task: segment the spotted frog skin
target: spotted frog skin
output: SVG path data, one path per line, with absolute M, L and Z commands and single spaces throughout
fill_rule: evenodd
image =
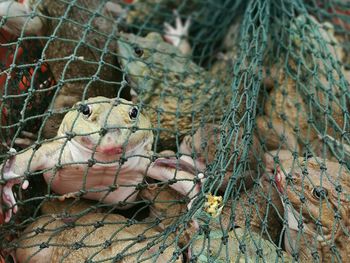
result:
M 103 97 L 95 97 L 76 104 L 65 116 L 59 129 L 55 140 L 44 141 L 39 148 L 35 148 L 23 151 L 6 161 L 2 168 L 2 176 L 7 182 L 3 190 L 3 200 L 10 208 L 6 217 L 6 222 L 10 218 L 12 210 L 16 212 L 15 200 L 11 189 L 13 184 L 18 184 L 20 177 L 24 176 L 27 171 L 32 172 L 44 169 L 44 178 L 54 192 L 69 196 L 76 194 L 88 199 L 97 200 L 107 203 L 117 203 L 124 208 L 130 207 L 130 202 L 135 200 L 138 192 L 137 188 L 138 184 L 142 183 L 145 175 L 161 181 L 168 181 L 174 178 L 178 179 L 170 186 L 185 195 L 196 192 L 200 189 L 194 186 L 194 174 L 184 171 L 176 171 L 163 166 L 159 166 L 151 161 L 153 154 L 152 150 L 153 136 L 149 119 L 135 106 L 130 102 L 123 99 L 110 99 Z M 24 183 L 25 188 L 29 183 Z
M 197 256 L 199 262 L 207 262 L 208 258 L 216 256 L 218 257 L 215 262 L 226 262 L 225 259 L 230 258 L 232 262 L 243 256 L 236 252 L 239 249 L 229 249 L 229 255 L 225 253 L 226 249 L 221 249 L 223 235 L 228 234 L 228 248 L 239 247 L 239 243 L 245 241 L 247 252 L 245 256 L 252 260 L 256 257 L 254 251 L 260 247 L 263 251 L 266 262 L 273 262 L 277 256 L 275 242 L 278 244 L 282 227 L 283 208 L 277 191 L 269 182 L 269 177 L 262 177 L 259 182 L 259 185 L 238 193 L 235 197 L 227 201 L 223 208 L 216 209 L 219 215 L 212 215 L 208 213 L 208 209 L 205 205 L 196 212 L 194 219 L 198 223 L 203 223 L 203 226 L 208 226 L 210 230 L 210 247 L 204 234 L 199 234 L 193 223 L 188 225 L 187 228 L 179 227 L 176 234 L 179 240 L 180 246 L 189 247 L 188 252 L 188 257 Z M 163 230 L 176 224 L 177 220 L 186 213 L 186 205 L 180 202 L 183 198 L 181 195 L 168 187 L 163 187 L 151 186 L 147 189 L 143 189 L 140 193 L 141 197 L 151 202 L 150 208 L 151 214 L 150 222 L 153 222 L 156 217 L 161 222 L 158 226 Z M 285 262 L 292 262 L 291 257 L 285 253 L 281 253 L 284 257 Z M 209 204 L 211 195 L 208 195 L 206 199 Z M 262 227 L 264 220 L 266 223 L 266 228 Z M 215 199 L 221 199 L 221 196 L 214 196 Z M 271 200 L 268 205 L 267 199 Z M 210 255 L 207 250 L 212 252 Z
M 257 125 L 260 138 L 264 140 L 269 151 L 280 148 L 298 152 L 300 155 L 306 151 L 310 151 L 319 156 L 326 151 L 322 148 L 323 143 L 318 136 L 326 133 L 336 139 L 340 139 L 340 135 L 348 128 L 345 115 L 346 103 L 341 94 L 341 79 L 340 75 L 344 72 L 342 66 L 335 70 L 330 61 L 341 61 L 344 53 L 334 35 L 334 29 L 330 23 L 320 23 L 313 17 L 309 15 L 300 15 L 291 21 L 290 49 L 294 51 L 289 53 L 285 60 L 281 60 L 265 70 L 266 76 L 264 80 L 264 115 L 257 119 Z M 318 59 L 312 54 L 321 53 L 327 58 Z M 298 57 L 303 58 L 303 64 L 297 64 Z M 316 39 L 320 36 L 324 39 L 323 44 Z M 331 154 L 327 153 L 326 158 L 330 158 Z M 323 113 L 327 109 L 327 116 Z M 282 137 L 286 138 L 282 143 Z M 305 35 L 305 40 L 301 38 Z
M 247 145 L 246 141 L 243 140 L 244 136 L 242 127 L 230 140 L 231 144 L 230 146 L 226 145 L 220 145 L 220 137 L 222 138 L 222 132 L 219 125 L 209 124 L 204 124 L 203 126 L 199 127 L 193 136 L 186 135 L 180 145 L 180 152 L 183 154 L 181 158 L 185 161 L 193 164 L 199 171 L 204 172 L 210 164 L 211 164 L 215 161 L 216 155 L 223 147 L 230 152 L 231 156 L 235 154 L 234 152 L 238 150 L 238 162 L 242 157 L 242 147 L 244 150 Z M 264 156 L 259 148 L 259 143 L 255 134 L 253 134 L 251 141 L 252 146 L 247 154 L 247 166 L 246 171 L 242 177 L 244 180 L 246 185 L 251 185 L 253 180 L 260 175 L 258 171 L 259 169 L 259 161 L 262 165 L 264 161 Z M 225 166 L 226 172 L 224 178 L 220 182 L 220 189 L 224 192 L 235 169 L 235 166 L 232 161 L 230 164 Z M 192 160 L 191 156 L 194 157 Z
M 183 262 L 181 254 L 177 257 L 173 254 L 178 249 L 170 237 L 160 243 L 159 240 L 163 234 L 155 229 L 154 225 L 134 222 L 130 227 L 128 219 L 120 215 L 113 214 L 91 213 L 80 217 L 74 221 L 74 227 L 63 220 L 49 215 L 39 218 L 27 227 L 16 242 L 16 257 L 18 263 L 27 262 L 45 263 L 48 262 L 65 262 L 70 263 L 91 261 L 108 262 Z M 86 245 L 77 249 L 76 246 L 80 244 Z M 45 248 L 41 248 L 44 243 L 49 245 Z M 42 229 L 39 234 L 36 229 Z M 118 258 L 119 255 L 119 260 L 111 260 Z M 99 227 L 95 226 L 99 223 Z
M 175 138 L 183 135 L 197 129 L 200 122 L 209 122 L 213 120 L 220 120 L 227 107 L 228 100 L 231 98 L 230 91 L 226 89 L 205 70 L 193 62 L 177 48 L 170 44 L 165 42 L 159 34 L 152 32 L 145 37 L 141 37 L 131 34 L 121 34 L 121 38 L 118 41 L 118 52 L 120 61 L 127 76 L 130 85 L 134 91 L 136 101 L 142 101 L 148 108 L 151 113 L 151 122 L 158 131 L 161 142 L 165 145 L 174 147 Z
M 337 162 L 333 162 L 326 159 L 315 157 L 307 159 L 301 157 L 294 159 L 290 154 L 288 159 L 285 153 L 275 171 L 275 180 L 280 192 L 281 199 L 284 205 L 285 217 L 288 221 L 288 228 L 285 234 L 285 249 L 291 254 L 296 254 L 301 261 L 308 262 L 315 260 L 322 262 L 348 262 L 350 259 L 350 248 L 348 244 L 349 238 L 350 223 L 349 219 L 350 211 L 350 184 L 349 182 L 350 174 L 346 167 L 341 165 Z

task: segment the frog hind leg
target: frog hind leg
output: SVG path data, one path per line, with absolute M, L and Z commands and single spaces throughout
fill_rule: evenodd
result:
M 188 55 L 191 54 L 191 47 L 187 39 L 186 38 L 188 35 L 189 28 L 191 23 L 191 18 L 188 18 L 185 23 L 186 24 L 183 24 L 179 15 L 177 11 L 175 10 L 174 9 L 175 20 L 176 26 L 174 27 L 169 24 L 170 23 L 165 22 L 164 24 L 165 32 L 164 36 L 165 40 L 173 45 L 179 49 L 184 55 Z
M 169 182 L 169 186 L 181 194 L 189 197 L 191 201 L 188 205 L 189 210 L 199 191 L 200 193 L 201 186 L 200 186 L 204 179 L 204 175 L 200 172 L 196 177 L 194 174 L 187 171 L 174 169 L 170 166 L 165 166 L 164 164 L 158 165 L 157 163 L 153 163 L 148 169 L 146 175 L 151 178 L 158 180 L 162 182 Z

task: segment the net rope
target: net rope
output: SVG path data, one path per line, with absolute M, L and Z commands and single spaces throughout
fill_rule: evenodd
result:
M 0 153 L 0 262 L 349 262 L 350 252 L 346 242 L 350 239 L 350 174 L 349 69 L 350 2 L 343 0 L 218 0 L 111 0 L 26 0 L 10 1 L 0 0 L 0 136 L 1 140 Z

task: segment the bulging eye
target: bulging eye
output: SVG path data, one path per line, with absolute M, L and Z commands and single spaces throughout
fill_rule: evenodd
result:
M 313 196 L 317 199 L 323 199 L 327 197 L 328 195 L 328 190 L 323 187 L 317 186 L 319 187 L 315 187 L 312 192 Z
M 82 113 L 84 116 L 89 117 L 91 115 L 92 111 L 92 107 L 90 105 L 82 104 L 80 105 L 79 106 L 78 111 Z
M 144 52 L 142 48 L 138 47 L 134 47 L 134 52 L 137 57 L 141 57 L 142 56 Z
M 138 114 L 138 109 L 135 105 L 132 109 L 131 107 L 131 111 L 130 109 L 129 114 L 130 119 L 134 120 L 134 118 L 135 120 Z

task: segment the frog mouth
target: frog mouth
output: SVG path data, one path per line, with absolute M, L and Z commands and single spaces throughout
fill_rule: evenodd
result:
M 96 148 L 96 152 L 103 154 L 110 155 L 118 155 L 123 153 L 124 149 L 122 146 L 109 146 L 105 147 L 98 147 Z
M 80 143 L 73 139 L 70 141 L 75 148 L 80 150 L 80 151 L 92 154 L 94 152 L 99 154 L 111 156 L 116 156 L 120 155 L 124 153 L 126 157 L 127 156 L 132 155 L 140 149 L 142 150 L 147 143 L 149 143 L 149 139 L 136 144 L 130 144 L 126 147 L 118 145 L 96 146 L 98 147 L 95 146 L 87 139 L 84 140 L 84 144 Z

